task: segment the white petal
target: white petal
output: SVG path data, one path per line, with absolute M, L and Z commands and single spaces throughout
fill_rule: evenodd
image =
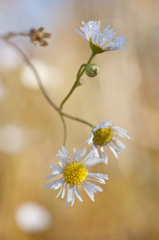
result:
M 83 158 L 86 153 L 86 147 L 84 147 L 80 154 L 78 161 L 79 161 Z
M 72 187 L 72 193 L 71 206 L 73 206 L 75 198 L 75 189 L 76 188 Z
M 59 197 L 60 193 L 61 194 L 63 188 L 64 182 L 58 194 L 55 198 Z
M 66 158 L 69 162 L 71 161 L 70 156 L 67 150 L 64 146 L 62 146 L 62 150 Z
M 64 198 L 67 186 L 67 184 L 66 184 L 63 189 L 62 191 L 61 198 Z
M 45 189 L 51 187 L 53 185 L 55 185 L 53 184 L 57 182 L 57 180 L 54 181 L 48 184 L 44 187 Z
M 93 193 L 84 182 L 83 184 L 81 184 L 89 197 L 90 197 L 91 200 L 94 201 L 94 194 Z
M 79 193 L 78 188 L 76 185 L 75 189 L 75 193 L 80 202 L 84 202 L 83 201 Z
M 114 155 L 116 159 L 118 159 L 118 155 L 114 148 L 108 144 L 107 145 Z
M 103 162 L 103 159 L 95 157 L 94 158 L 88 159 L 84 164 L 87 168 L 91 167 L 99 163 Z
M 61 173 L 63 172 L 63 168 L 57 165 L 53 165 L 49 167 L 51 168 L 50 169 L 54 170 L 55 171 L 59 171 L 57 172 Z
M 84 182 L 89 186 L 92 191 L 93 191 L 93 189 L 96 191 L 103 192 L 103 189 L 100 187 L 99 186 L 87 181 Z
M 96 126 L 97 127 L 93 128 L 93 132 L 97 131 L 100 127 L 100 125 L 96 125 Z
M 84 34 L 83 34 L 77 29 L 74 30 L 78 32 L 77 33 L 84 37 L 85 38 L 86 38 Z
M 93 130 L 94 132 L 98 130 L 100 128 L 108 128 L 111 121 L 112 123 L 113 119 L 112 117 L 111 119 L 109 119 L 105 122 L 101 123 L 101 124 L 96 126 Z
M 111 140 L 117 148 L 118 148 L 122 151 L 124 151 L 126 148 L 124 144 L 119 140 L 114 138 L 111 139 L 113 140 Z
M 73 156 L 73 161 L 75 161 L 77 153 L 76 149 L 74 148 L 73 147 L 73 152 L 74 158 Z
M 98 151 L 98 146 L 97 145 L 93 143 L 92 145 L 92 149 L 94 149 L 94 156 L 96 157 L 100 157 Z
M 115 133 L 119 136 L 124 137 L 130 140 L 131 139 L 130 136 L 127 135 L 127 133 L 128 131 L 124 129 L 117 126 L 114 126 L 112 127 Z
M 100 128 L 108 128 L 110 123 L 111 122 L 115 119 L 112 118 L 110 119 L 107 120 L 107 121 L 100 124 Z
M 51 175 L 46 178 L 47 180 L 52 178 L 57 175 L 61 173 L 59 172 L 53 172 Z
M 109 180 L 108 175 L 99 173 L 88 173 L 87 176 L 90 176 L 95 178 L 108 180 L 108 178 Z
M 99 179 L 89 178 L 87 176 L 87 180 L 95 181 L 101 183 L 102 184 L 106 184 L 105 181 L 105 180 L 98 178 Z
M 122 150 L 118 148 L 113 144 L 112 139 L 109 143 L 109 147 L 110 145 L 116 152 L 118 154 L 122 152 L 124 151 L 120 151 Z
M 89 181 L 85 181 L 84 184 L 85 182 L 85 188 L 87 185 L 87 189 L 92 192 L 95 193 L 97 193 L 96 189 L 93 187 Z
M 102 33 L 102 37 L 104 37 L 104 36 L 107 32 L 110 26 L 111 25 L 107 25 L 103 31 Z
M 54 181 L 48 184 L 43 188 L 45 188 L 52 187 L 50 188 L 51 190 L 53 186 L 54 187 L 57 183 L 62 182 L 63 178 L 62 176 L 62 178 Z
M 60 188 L 65 182 L 65 180 L 62 181 L 58 183 L 53 187 L 49 188 L 51 189 L 54 189 L 55 190 Z
M 73 150 L 74 154 L 73 162 L 74 161 L 80 161 L 81 157 L 80 159 L 81 150 L 76 151 L 75 147 Z
M 109 35 L 110 36 L 105 36 L 107 37 L 107 41 L 110 42 L 116 34 L 118 32 L 116 31 L 113 32 L 113 29 L 110 30 L 112 30 Z
M 109 30 L 106 35 L 106 39 L 108 42 L 112 34 L 113 30 L 114 29 L 109 29 Z
M 83 163 L 88 159 L 92 158 L 94 156 L 95 152 L 95 150 L 93 148 L 84 159 L 82 162 Z
M 103 146 L 101 146 L 100 149 L 100 153 L 103 160 L 103 164 L 104 162 L 107 166 L 108 164 L 108 158 L 104 150 Z
M 71 207 L 73 202 L 74 204 L 74 187 L 73 186 L 69 186 L 67 196 L 66 202 L 66 206 L 70 205 L 69 204 L 70 201 L 71 203 Z
M 124 137 L 130 140 L 132 138 L 130 136 L 125 133 L 118 133 L 118 136 Z
M 59 150 L 57 155 L 56 153 L 56 155 L 59 159 L 60 160 L 65 164 L 67 164 L 68 163 L 63 153 Z
M 109 42 L 112 40 L 115 35 L 116 35 L 117 31 L 115 30 L 116 31 L 112 32 L 107 40 Z
M 62 177 L 61 179 L 57 180 L 51 187 L 50 189 L 57 189 L 62 186 L 62 185 L 64 181 Z
M 61 162 L 59 160 L 59 165 L 63 168 L 66 166 Z
M 76 161 L 79 161 L 81 152 L 81 150 L 78 150 L 76 156 Z
M 83 143 L 88 143 L 90 146 L 93 142 L 94 135 L 92 131 L 90 135 L 90 137 Z

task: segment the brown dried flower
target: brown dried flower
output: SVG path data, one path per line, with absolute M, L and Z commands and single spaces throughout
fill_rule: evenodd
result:
M 31 42 L 33 42 L 36 47 L 37 42 L 39 42 L 39 45 L 44 47 L 45 46 L 49 45 L 47 44 L 49 43 L 45 40 L 43 39 L 46 38 L 50 38 L 52 34 L 48 33 L 43 33 L 43 32 L 45 29 L 41 27 L 42 28 L 37 29 L 39 30 L 33 29 L 30 30 Z

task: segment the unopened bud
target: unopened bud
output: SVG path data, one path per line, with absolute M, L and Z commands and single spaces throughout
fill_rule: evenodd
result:
M 99 72 L 99 66 L 96 64 L 87 64 L 86 67 L 85 66 L 87 76 L 91 77 L 95 77 Z

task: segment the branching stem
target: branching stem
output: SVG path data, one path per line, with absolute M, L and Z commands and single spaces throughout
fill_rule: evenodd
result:
M 29 59 L 21 49 L 14 43 L 9 40 L 8 37 L 4 36 L 0 36 L 0 38 L 8 44 L 15 48 L 22 55 L 24 60 L 28 66 L 29 66 L 33 73 L 36 79 L 40 89 L 43 95 L 49 104 L 58 112 L 63 123 L 64 131 L 64 144 L 63 144 L 65 147 L 67 140 L 67 128 L 66 123 L 64 117 L 80 122 L 85 124 L 91 127 L 92 129 L 94 126 L 92 124 L 86 121 L 69 115 L 61 111 L 61 109 L 57 107 L 54 103 L 50 98 L 44 88 L 42 84 L 42 82 L 38 73 L 36 69 Z M 79 77 L 81 75 L 80 73 Z

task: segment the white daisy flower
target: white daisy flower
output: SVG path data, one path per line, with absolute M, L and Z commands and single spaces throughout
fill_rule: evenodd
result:
M 120 35 L 114 39 L 113 38 L 117 32 L 118 31 L 113 31 L 113 29 L 109 29 L 110 25 L 107 25 L 103 31 L 104 32 L 100 33 L 100 21 L 96 22 L 97 21 L 90 21 L 87 23 L 86 23 L 83 21 L 82 20 L 83 27 L 79 28 L 83 31 L 82 32 L 77 29 L 75 29 L 78 33 L 86 39 L 90 44 L 90 46 L 92 50 L 95 54 L 101 53 L 105 51 L 111 51 L 116 50 L 125 49 L 126 41 L 125 37 L 122 35 Z
M 66 201 L 66 205 L 68 206 L 70 201 L 71 203 L 71 207 L 74 203 L 75 198 L 75 194 L 80 202 L 82 202 L 83 201 L 80 195 L 78 190 L 78 186 L 81 185 L 84 189 L 92 201 L 94 201 L 94 193 L 97 193 L 97 191 L 101 192 L 104 190 L 103 189 L 96 185 L 88 181 L 89 180 L 98 182 L 102 184 L 105 184 L 105 180 L 108 180 L 108 176 L 104 174 L 96 173 L 90 173 L 88 172 L 88 168 L 93 166 L 103 161 L 104 160 L 97 157 L 95 157 L 95 151 L 91 150 L 87 156 L 82 160 L 82 159 L 86 153 L 86 149 L 85 147 L 82 151 L 80 150 L 76 151 L 76 149 L 74 149 L 74 157 L 72 162 L 70 156 L 70 155 L 65 147 L 62 147 L 63 154 L 60 150 L 56 156 L 60 159 L 59 164 L 61 166 L 55 165 L 50 166 L 50 167 L 54 172 L 48 177 L 45 179 L 49 179 L 60 174 L 64 175 L 58 180 L 56 180 L 46 185 L 45 188 L 55 189 L 55 190 L 60 188 L 60 190 L 57 196 L 55 197 L 58 197 L 61 193 L 61 198 L 64 198 L 67 186 L 68 184 L 68 191 Z
M 112 151 L 116 158 L 118 158 L 118 154 L 121 153 L 123 153 L 126 147 L 125 146 L 121 141 L 116 138 L 117 136 L 124 137 L 128 139 L 130 139 L 130 138 L 127 134 L 127 130 L 124 129 L 117 126 L 115 126 L 112 124 L 109 123 L 113 121 L 113 119 L 110 119 L 105 122 L 101 123 L 101 124 L 96 126 L 91 133 L 90 137 L 88 139 L 85 143 L 87 143 L 92 146 L 92 147 L 96 152 L 96 156 L 99 157 L 98 148 L 99 145 L 100 147 L 100 154 L 103 159 L 105 164 L 107 165 L 108 163 L 108 158 L 104 150 L 103 146 L 107 145 L 110 150 Z

